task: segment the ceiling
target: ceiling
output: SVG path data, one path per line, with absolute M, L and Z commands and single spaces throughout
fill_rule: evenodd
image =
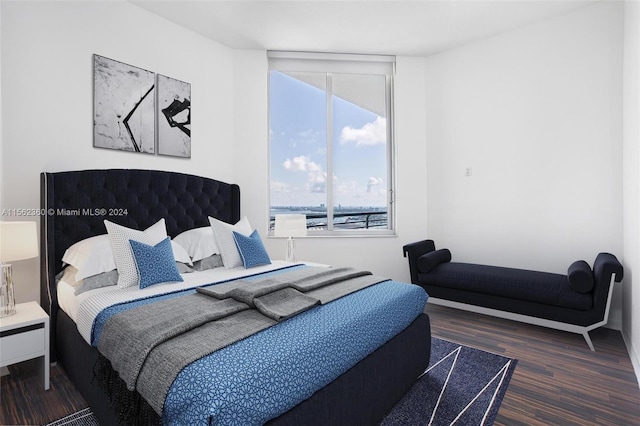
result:
M 398 0 L 377 1 L 373 0 L 321 1 L 298 0 L 280 1 L 270 0 L 248 1 L 190 0 L 129 0 L 142 8 L 232 48 L 247 49 L 305 51 L 425 56 L 469 41 L 516 28 L 556 15 L 562 14 L 595 2 L 584 0 L 416 0 L 412 1 Z

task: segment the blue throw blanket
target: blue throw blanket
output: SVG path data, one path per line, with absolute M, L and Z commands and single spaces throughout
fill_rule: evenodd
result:
M 414 285 L 387 281 L 327 304 L 319 306 L 212 354 L 192 364 L 181 372 L 167 395 L 163 417 L 163 424 L 259 425 L 289 410 L 335 379 L 408 326 L 424 309 L 427 297 L 423 289 Z M 336 317 L 344 320 L 336 323 Z

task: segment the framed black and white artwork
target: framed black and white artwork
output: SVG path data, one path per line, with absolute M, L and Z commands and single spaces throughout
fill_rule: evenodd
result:
M 98 55 L 94 55 L 94 147 L 155 154 L 155 73 Z
M 191 84 L 158 74 L 157 79 L 157 126 L 158 154 L 189 158 L 191 157 Z

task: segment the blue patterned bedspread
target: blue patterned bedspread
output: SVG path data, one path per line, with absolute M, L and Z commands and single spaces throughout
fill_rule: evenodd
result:
M 335 379 L 408 326 L 424 309 L 428 295 L 420 286 L 392 281 L 385 281 L 324 305 L 319 306 L 244 339 L 190 364 L 178 376 L 169 390 L 162 415 L 163 425 L 259 425 L 289 410 Z M 95 320 L 94 341 L 99 335 L 100 325 L 115 311 L 130 308 L 137 304 L 152 302 L 146 299 L 107 309 Z M 172 294 L 161 298 L 176 297 Z

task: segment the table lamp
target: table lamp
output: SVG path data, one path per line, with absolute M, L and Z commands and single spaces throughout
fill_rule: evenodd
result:
M 274 236 L 279 237 L 288 237 L 287 243 L 285 261 L 294 262 L 296 261 L 295 250 L 295 244 L 294 237 L 302 237 L 307 235 L 306 215 L 302 214 L 276 214 L 275 219 Z
M 12 276 L 12 266 L 9 262 L 23 260 L 36 257 L 38 256 L 38 244 L 36 222 L 16 221 L 14 222 L 0 222 L 0 317 L 5 317 L 16 313 L 13 283 Z

